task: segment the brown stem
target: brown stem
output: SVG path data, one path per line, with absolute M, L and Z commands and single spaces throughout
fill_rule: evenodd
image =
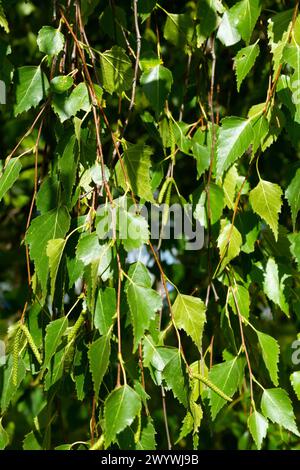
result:
M 274 94 L 276 89 L 277 83 L 280 77 L 281 71 L 284 63 L 280 63 L 276 72 L 270 91 L 268 90 L 267 98 L 265 104 L 263 112 L 266 113 L 268 110 L 269 105 Z M 299 1 L 297 1 L 295 6 L 294 8 L 291 27 L 289 33 L 287 40 L 287 44 L 291 41 L 293 29 L 297 18 L 299 6 Z
M 169 429 L 168 422 L 167 409 L 166 404 L 166 400 L 165 391 L 163 386 L 161 386 L 162 401 L 163 411 L 164 421 L 166 433 L 167 442 L 168 446 L 168 450 L 172 450 L 172 446 L 171 442 Z
M 35 145 L 35 161 L 34 184 L 34 189 L 33 193 L 29 212 L 26 225 L 26 233 L 31 221 L 33 209 L 36 197 L 38 185 L 38 164 L 39 144 L 42 130 L 44 122 L 44 118 L 41 122 L 39 127 L 37 139 Z M 30 259 L 28 246 L 27 243 L 25 248 L 26 254 L 26 261 L 28 281 L 28 284 L 30 287 L 31 283 Z
M 18 149 L 25 138 L 29 136 L 32 132 L 35 126 L 40 118 L 44 112 L 46 108 L 49 103 L 49 101 L 47 101 L 42 107 L 31 125 L 23 136 L 18 142 L 17 144 L 12 151 L 8 156 L 6 159 L 5 163 L 5 167 L 7 166 L 10 160 Z
M 209 98 L 209 105 L 211 118 L 212 134 L 211 150 L 210 163 L 208 177 L 206 186 L 207 200 L 207 214 L 208 236 L 208 262 L 209 284 L 211 283 L 212 274 L 211 261 L 210 244 L 211 246 L 211 209 L 210 186 L 215 156 L 215 147 L 216 135 L 215 128 L 214 105 L 214 95 L 215 73 L 216 64 L 215 43 L 215 37 L 213 36 L 211 40 L 211 55 L 212 59 L 211 78 Z M 210 290 L 208 287 L 207 294 L 207 304 L 209 300 L 209 296 Z

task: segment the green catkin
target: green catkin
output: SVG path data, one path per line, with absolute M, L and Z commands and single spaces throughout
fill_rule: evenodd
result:
M 169 182 L 169 185 L 166 194 L 165 202 L 165 206 L 162 217 L 162 227 L 164 227 L 167 223 L 169 215 L 169 210 L 171 195 L 173 183 L 173 179 L 172 178 Z
M 68 344 L 70 344 L 75 338 L 81 326 L 85 321 L 86 314 L 86 310 L 83 310 L 75 323 L 71 329 L 68 335 Z
M 162 216 L 162 223 L 161 227 L 160 236 L 158 247 L 158 249 L 160 248 L 164 234 L 164 231 L 167 224 L 170 212 L 170 203 L 172 188 L 174 180 L 170 177 L 171 178 L 167 178 L 166 183 L 167 181 L 167 186 L 162 188 L 162 191 L 164 188 L 164 193 L 166 193 Z
M 42 364 L 42 359 L 37 347 L 34 341 L 32 336 L 29 331 L 26 325 L 22 324 L 21 323 L 20 328 L 23 331 L 25 335 L 29 345 L 37 361 L 41 366 Z
M 228 396 L 214 384 L 208 379 L 204 376 L 200 374 L 193 374 L 193 376 L 192 377 L 199 380 L 211 389 L 220 396 L 220 397 L 229 402 L 232 402 L 232 399 Z
M 163 200 L 165 194 L 170 182 L 172 181 L 172 178 L 170 177 L 168 177 L 165 181 L 160 191 L 158 198 L 158 204 L 161 204 Z
M 141 413 L 139 413 L 138 418 L 138 427 L 136 432 L 134 436 L 134 441 L 136 444 L 140 441 L 141 433 Z
M 169 121 L 169 131 L 171 147 L 171 155 L 173 156 L 175 153 L 176 144 L 174 132 L 173 123 L 170 119 Z
M 19 357 L 20 343 L 21 331 L 19 326 L 18 326 L 15 334 L 13 346 L 13 360 L 12 373 L 12 377 L 13 385 L 17 387 L 18 377 L 18 373 Z

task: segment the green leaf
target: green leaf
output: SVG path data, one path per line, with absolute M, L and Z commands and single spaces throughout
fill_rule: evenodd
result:
M 23 441 L 23 450 L 28 451 L 32 451 L 43 450 L 42 441 L 42 437 L 39 431 L 30 431 L 25 437 Z
M 141 400 L 139 396 L 132 388 L 125 384 L 124 386 L 117 388 L 111 392 L 105 401 L 104 408 L 105 441 L 107 447 L 116 440 L 116 436 L 127 427 L 131 425 L 135 418 L 141 411 Z
M 193 139 L 192 145 L 192 149 L 193 155 L 196 160 L 197 164 L 197 178 L 199 179 L 205 171 L 209 168 L 210 162 L 210 149 L 206 146 L 199 143 L 195 140 Z
M 282 191 L 280 187 L 276 184 L 260 179 L 258 184 L 250 193 L 249 198 L 253 211 L 258 214 L 261 218 L 265 220 L 272 230 L 277 242 L 278 236 L 278 215 L 280 212 L 282 203 L 281 199 Z
M 63 317 L 49 323 L 46 328 L 45 345 L 45 352 L 44 363 L 43 368 L 45 369 L 50 367 L 50 363 L 52 358 L 57 350 L 57 349 L 61 342 L 63 336 L 67 328 L 68 324 L 68 317 Z
M 218 238 L 217 243 L 219 249 L 221 262 L 220 269 L 223 270 L 226 265 L 234 258 L 239 255 L 242 243 L 242 238 L 240 233 L 236 227 L 232 226 L 231 222 L 230 222 L 225 219 L 221 220 L 221 227 L 220 234 Z
M 67 349 L 62 348 L 57 351 L 52 358 L 51 362 L 50 363 L 46 375 L 45 373 L 44 386 L 45 391 L 47 391 L 56 383 L 63 377 L 64 369 L 65 362 L 67 354 Z
M 51 210 L 56 208 L 59 204 L 60 198 L 60 186 L 56 175 L 52 177 L 46 177 L 41 185 L 37 195 L 36 201 L 36 205 L 38 210 L 42 215 Z
M 20 356 L 18 361 L 17 376 L 17 380 L 14 384 L 13 375 L 14 371 L 13 362 L 13 358 L 10 353 L 7 364 L 1 367 L 0 372 L 0 379 L 1 401 L 1 409 L 3 414 L 8 407 L 15 394 L 24 378 L 26 374 L 26 370 L 25 365 L 23 360 Z
M 185 295 L 178 293 L 178 294 L 172 308 L 175 323 L 178 329 L 183 329 L 190 336 L 201 352 L 203 329 L 204 331 L 204 325 L 206 321 L 206 308 L 204 302 L 199 298 L 194 297 L 189 295 Z
M 300 209 L 300 169 L 298 169 L 294 177 L 285 192 L 285 196 L 288 201 L 291 208 L 292 216 L 293 228 L 295 231 L 296 222 L 298 213 Z
M 49 266 L 49 262 L 46 251 L 47 251 L 47 244 L 49 240 L 60 238 L 64 238 L 69 228 L 70 222 L 70 217 L 65 207 L 59 207 L 35 218 L 31 223 L 26 235 L 26 241 L 29 245 L 30 249 L 30 255 L 35 264 L 35 267 L 39 281 L 40 281 L 43 293 L 46 294 Z
M 240 41 L 241 37 L 240 34 L 237 29 L 234 25 L 233 20 L 230 16 L 228 11 L 225 11 L 224 13 L 218 29 L 217 38 L 227 47 L 231 46 L 235 44 Z
M 290 376 L 290 381 L 293 388 L 298 399 L 299 401 L 300 399 L 300 371 L 294 371 Z
M 221 187 L 214 183 L 210 183 L 209 189 L 210 193 L 210 212 L 211 210 L 210 218 L 210 222 L 213 226 L 221 217 L 223 212 L 224 206 L 224 192 Z M 203 190 L 197 203 L 194 213 L 194 217 L 206 228 L 208 227 L 208 199 L 207 190 Z
M 43 26 L 40 30 L 38 34 L 37 41 L 38 46 L 40 51 L 48 55 L 55 55 L 62 51 L 64 47 L 65 41 L 64 36 L 59 30 L 54 28 L 50 26 Z
M 49 87 L 49 83 L 47 77 L 42 71 L 40 66 L 25 66 L 17 69 L 16 84 L 17 82 L 16 93 L 16 103 L 14 111 L 16 117 L 17 116 L 33 107 L 36 107 L 45 96 L 47 95 Z
M 190 434 L 193 430 L 194 421 L 193 418 L 192 414 L 188 411 L 184 418 L 182 422 L 182 427 L 181 425 L 180 433 L 179 437 L 175 443 L 176 444 L 177 444 L 183 439 Z
M 236 225 L 243 238 L 243 244 L 240 250 L 248 254 L 253 252 L 255 249 L 255 245 L 256 245 L 260 230 L 258 217 L 252 212 L 245 212 L 237 214 L 236 219 Z
M 116 316 L 116 294 L 115 289 L 110 287 L 106 287 L 105 289 L 99 289 L 97 298 L 95 311 L 94 318 L 94 325 L 99 331 L 101 335 L 107 335 L 108 332 L 114 321 L 114 317 Z
M 253 140 L 254 136 L 251 122 L 252 121 L 236 117 L 226 117 L 221 121 L 222 125 L 219 131 L 217 150 L 217 177 L 220 178 L 227 169 L 246 152 Z
M 4 450 L 6 448 L 9 443 L 9 436 L 5 429 L 3 428 L 2 423 L 2 417 L 0 420 L 0 450 Z
M 251 118 L 252 126 L 254 132 L 254 136 L 252 148 L 252 155 L 251 160 L 252 160 L 257 151 L 261 146 L 263 149 L 266 144 L 267 146 L 268 138 L 269 128 L 269 122 L 263 111 L 265 103 L 261 103 L 263 104 L 256 105 L 251 108 L 248 113 L 248 117 Z
M 289 317 L 289 307 L 286 301 L 284 293 L 284 282 L 286 278 L 286 275 L 283 276 L 281 280 L 279 280 L 278 266 L 273 258 L 269 258 L 266 267 L 264 278 L 264 291 L 270 300 L 272 300 L 275 304 L 279 306 L 284 313 Z
M 143 427 L 141 433 L 140 439 L 137 443 L 136 446 L 136 450 L 142 450 L 147 451 L 156 449 L 156 443 L 155 438 L 156 432 L 151 417 L 148 417 L 146 426 Z
M 256 410 L 249 416 L 248 421 L 248 427 L 257 447 L 260 451 L 262 443 L 262 442 L 265 437 L 266 437 L 268 426 L 268 422 L 266 418 L 257 411 Z
M 236 284 L 230 289 L 228 298 L 228 302 L 232 309 L 235 314 L 238 315 L 237 307 L 236 306 L 236 302 L 237 302 L 240 314 L 245 318 L 247 319 L 249 318 L 250 304 L 250 297 L 249 292 L 247 288 L 240 284 Z M 234 291 L 234 296 L 233 294 Z
M 239 175 L 237 170 L 236 165 L 234 165 L 227 171 L 222 184 L 222 188 L 224 193 L 224 202 L 226 206 L 230 209 L 234 209 L 235 196 L 237 191 L 237 187 L 239 178 Z
M 50 83 L 51 89 L 54 93 L 61 94 L 69 90 L 73 85 L 74 81 L 72 77 L 70 76 L 61 75 L 53 78 Z
M 241 385 L 244 375 L 245 360 L 237 356 L 233 359 L 219 364 L 214 365 L 209 372 L 209 380 L 223 392 L 231 398 L 235 392 Z M 216 393 L 210 389 L 209 394 L 212 418 L 214 420 L 219 412 L 225 404 L 226 400 Z
M 51 280 L 50 291 L 52 299 L 53 301 L 54 297 L 56 280 L 57 274 L 62 256 L 65 246 L 67 240 L 60 238 L 58 239 L 48 240 L 46 252 L 49 259 L 50 276 Z
M 262 396 L 261 404 L 261 408 L 263 413 L 265 417 L 269 418 L 273 423 L 276 423 L 288 430 L 292 432 L 298 436 L 300 436 L 299 432 L 297 428 L 294 415 L 292 406 L 291 401 L 286 391 L 280 388 L 274 388 L 272 389 L 265 389 Z
M 107 281 L 112 275 L 112 270 L 111 266 L 112 258 L 112 249 L 109 243 L 100 244 L 96 231 L 81 237 L 78 243 L 76 251 L 76 255 L 79 260 L 83 262 L 85 266 L 92 265 L 92 267 L 97 276 L 101 277 L 102 281 Z
M 171 148 L 174 152 L 175 146 L 174 148 L 175 142 L 179 149 L 183 152 L 189 154 L 190 149 L 192 141 L 188 138 L 187 133 L 188 135 L 189 126 L 185 123 L 181 121 L 178 122 L 174 120 L 169 122 L 169 128 L 170 130 L 168 140 L 169 138 L 169 143 Z
M 13 185 L 18 178 L 20 172 L 22 168 L 22 165 L 19 158 L 17 157 L 18 158 L 14 158 L 10 159 L 10 160 L 5 168 L 3 173 L 0 178 L 0 201 L 7 192 Z
M 8 23 L 2 4 L 2 2 L 0 2 L 0 27 L 2 27 L 6 33 L 9 33 L 10 31 Z
M 88 357 L 89 359 L 90 373 L 91 371 L 94 386 L 94 390 L 96 398 L 98 398 L 101 383 L 107 370 L 109 365 L 110 351 L 110 334 L 101 337 L 89 345 Z
M 77 153 L 76 136 L 72 133 L 68 132 L 64 137 L 59 143 L 57 150 L 59 157 L 58 162 L 58 166 L 60 174 L 60 180 L 63 186 L 64 190 L 65 198 L 68 208 L 71 208 L 72 204 L 72 195 L 73 187 L 75 183 L 78 163 L 77 160 Z
M 148 70 L 143 73 L 140 79 L 141 86 L 150 104 L 158 115 L 159 115 L 163 108 L 168 95 L 170 93 L 173 81 L 173 77 L 171 71 L 165 67 L 161 65 L 157 65 L 148 71 Z
M 196 25 L 197 41 L 197 46 L 200 47 L 203 43 L 211 34 L 216 28 L 218 24 L 218 17 L 217 13 L 219 9 L 218 8 L 218 4 L 213 0 L 199 0 L 197 3 L 197 17 L 200 23 Z
M 151 288 L 151 279 L 149 284 L 149 275 L 145 267 L 140 263 L 136 263 L 129 268 L 128 277 L 125 288 L 131 316 L 134 338 L 134 342 L 133 351 L 136 351 L 138 345 L 146 330 L 149 328 L 151 320 L 154 320 L 155 314 L 162 306 L 162 301 L 160 295 Z
M 180 353 L 178 352 L 166 365 L 163 370 L 163 377 L 166 382 L 168 387 L 173 391 L 174 397 L 178 399 L 180 403 L 181 403 L 186 407 L 188 407 L 188 394 L 187 381 L 182 368 Z
M 293 69 L 294 67 L 294 72 L 290 80 L 290 85 L 289 87 L 292 93 L 292 104 L 294 108 L 293 117 L 295 122 L 300 123 L 300 115 L 299 96 L 300 70 L 300 47 L 294 39 L 292 44 L 286 44 L 283 50 L 283 58 Z M 293 27 L 296 28 L 296 25 Z
M 193 432 L 194 436 L 197 432 L 198 434 L 199 429 L 203 416 L 203 412 L 201 406 L 197 403 L 193 401 L 191 401 L 190 404 L 191 413 L 193 418 Z
M 143 21 L 149 16 L 156 5 L 157 1 L 155 0 L 139 0 L 138 5 L 138 12 L 141 17 L 142 17 Z
M 123 244 L 126 251 L 128 251 L 139 248 L 145 243 L 149 242 L 149 235 L 148 223 L 146 219 L 140 214 L 136 213 L 135 206 L 133 205 L 127 210 L 126 204 L 125 207 L 119 207 L 118 216 L 118 231 L 119 237 Z
M 289 234 L 288 238 L 291 244 L 290 247 L 291 254 L 292 254 L 296 261 L 298 266 L 298 269 L 300 269 L 300 232 L 297 233 Z
M 259 54 L 259 50 L 258 41 L 250 46 L 244 48 L 239 51 L 234 60 L 234 65 L 236 73 L 237 83 L 237 88 L 239 92 L 241 84 L 253 66 Z
M 79 401 L 83 401 L 86 396 L 86 389 L 87 384 L 90 385 L 90 381 L 89 362 L 87 354 L 87 349 L 82 340 L 81 342 L 77 343 L 74 357 L 72 377 L 75 383 L 76 393 L 77 397 Z
M 261 4 L 260 0 L 242 0 L 235 4 L 229 11 L 229 16 L 232 23 L 236 28 L 245 42 L 249 43 L 254 28 L 260 14 L 261 8 Z
M 271 379 L 274 385 L 278 387 L 278 366 L 280 350 L 278 342 L 271 336 L 261 332 L 257 331 L 258 338 L 262 351 L 263 358 L 266 366 L 270 374 Z
M 58 116 L 62 123 L 74 116 L 81 110 L 87 112 L 89 111 L 91 106 L 90 101 L 89 93 L 86 84 L 82 82 L 75 87 L 72 91 L 70 95 L 65 94 L 55 94 L 52 98 L 52 107 L 54 111 Z
M 152 202 L 154 201 L 152 192 L 150 174 L 152 149 L 145 145 L 137 144 L 135 145 L 129 145 L 127 149 L 126 149 L 122 158 L 122 166 L 119 161 L 116 166 L 116 172 L 117 184 L 121 186 L 125 191 L 130 189 L 138 196 L 148 201 Z M 123 169 L 125 170 L 126 176 L 124 174 Z
M 152 279 L 150 274 L 148 270 L 144 264 L 142 262 L 138 261 L 138 262 L 131 265 L 128 274 L 132 281 L 146 288 L 151 288 L 152 286 Z
M 191 42 L 193 38 L 194 32 L 193 20 L 192 19 L 190 13 L 174 14 L 168 12 L 167 18 L 164 29 L 164 38 L 172 44 L 177 47 L 181 47 L 186 44 Z
M 104 88 L 108 93 L 112 94 L 113 92 L 120 93 L 127 90 L 131 88 L 133 79 L 133 71 L 131 62 L 129 58 L 125 52 L 121 47 L 115 45 L 111 49 L 104 52 L 105 53 L 100 53 L 101 75 L 101 79 Z

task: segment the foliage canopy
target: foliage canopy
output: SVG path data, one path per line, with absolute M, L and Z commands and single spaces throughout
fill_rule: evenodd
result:
M 300 385 L 299 359 L 295 346 L 300 324 L 300 238 L 298 227 L 300 204 L 300 25 L 299 2 L 280 2 L 276 0 L 197 0 L 174 2 L 167 0 L 76 0 L 46 1 L 1 0 L 0 5 L 0 66 L 1 94 L 0 232 L 0 336 L 7 352 L 0 365 L 0 448 L 21 449 L 193 449 L 299 449 Z M 163 203 L 191 204 L 193 212 L 193 226 L 205 228 L 204 246 L 199 250 L 187 250 L 185 239 L 151 239 L 150 223 L 136 205 L 152 206 Z M 119 221 L 109 237 L 108 219 L 112 207 Z M 162 215 L 163 229 L 169 214 L 167 208 Z

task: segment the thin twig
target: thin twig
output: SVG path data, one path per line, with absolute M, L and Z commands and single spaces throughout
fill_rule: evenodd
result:
M 254 397 L 253 390 L 253 376 L 251 364 L 248 352 L 243 330 L 242 317 L 240 310 L 232 283 L 228 270 L 226 270 L 228 279 L 230 284 L 230 288 L 234 299 L 234 301 L 238 315 L 239 323 L 241 338 L 243 349 L 245 353 L 246 360 L 249 372 L 250 395 L 251 403 L 251 409 L 253 405 L 254 409 L 255 407 Z M 250 412 L 251 414 L 251 410 L 250 408 Z
M 31 221 L 33 210 L 34 205 L 36 197 L 38 185 L 38 164 L 39 144 L 42 130 L 44 122 L 44 118 L 41 122 L 39 127 L 37 139 L 35 145 L 35 161 L 34 184 L 34 189 L 33 193 L 29 212 L 26 225 L 26 233 L 28 229 Z M 27 272 L 28 280 L 28 284 L 30 287 L 31 283 L 30 260 L 30 258 L 28 246 L 27 244 L 25 245 L 26 257 Z
M 136 47 L 135 62 L 134 75 L 132 85 L 132 89 L 130 102 L 126 119 L 121 134 L 121 139 L 124 136 L 129 122 L 130 116 L 133 110 L 135 103 L 136 91 L 139 67 L 141 48 L 141 36 L 139 27 L 138 16 L 138 0 L 133 0 L 134 19 L 136 38 Z M 117 150 L 117 148 L 115 147 L 112 158 L 114 160 Z M 118 148 L 120 143 L 120 139 L 116 144 Z
M 283 67 L 283 63 L 282 61 L 279 65 L 274 78 L 271 88 L 271 90 L 268 90 L 267 98 L 265 104 L 263 112 L 266 113 L 268 110 L 269 105 L 274 94 L 276 89 L 277 83 L 280 77 L 282 68 Z M 291 26 L 289 32 L 287 40 L 287 44 L 290 43 L 290 42 L 292 38 L 292 34 L 297 17 L 298 13 L 299 5 L 299 1 L 297 1 L 294 8 Z
M 31 134 L 35 126 L 40 118 L 44 112 L 49 102 L 48 100 L 42 107 L 31 125 L 23 136 L 18 142 L 17 144 L 12 151 L 7 157 L 5 161 L 5 167 L 7 166 L 9 162 L 24 140 L 26 138 Z
M 212 130 L 211 148 L 210 163 L 207 182 L 206 186 L 207 200 L 207 214 L 208 236 L 208 262 L 209 284 L 210 285 L 212 277 L 211 256 L 210 250 L 211 240 L 211 207 L 210 186 L 215 156 L 215 152 L 216 136 L 215 128 L 214 105 L 214 96 L 215 74 L 216 63 L 215 44 L 215 38 L 216 37 L 212 36 L 211 41 L 211 55 L 212 59 L 211 76 L 210 88 L 209 99 L 209 104 Z M 207 304 L 209 300 L 210 289 L 208 286 L 207 293 Z
M 172 446 L 171 442 L 169 429 L 168 422 L 167 409 L 166 404 L 166 400 L 165 391 L 163 386 L 161 386 L 162 403 L 163 409 L 164 422 L 165 426 L 167 441 L 168 446 L 168 450 L 172 450 Z

